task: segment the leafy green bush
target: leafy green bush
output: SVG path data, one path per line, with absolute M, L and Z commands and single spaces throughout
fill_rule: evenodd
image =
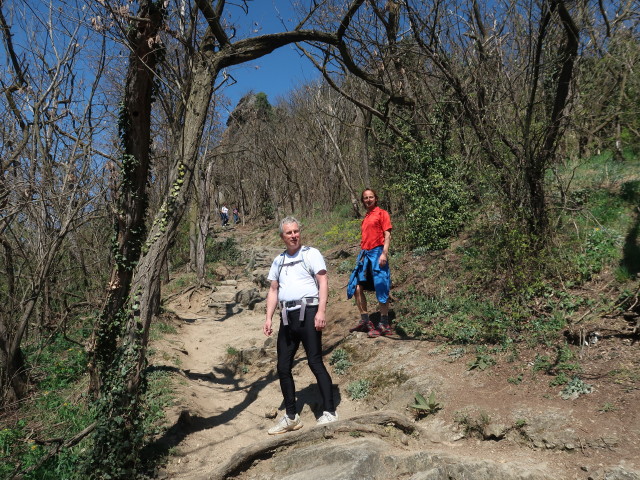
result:
M 447 107 L 436 107 L 430 112 L 431 122 L 428 139 L 419 133 L 410 118 L 410 111 L 405 118 L 397 111 L 395 130 L 389 129 L 387 125 L 375 119 L 373 125 L 377 136 L 382 139 L 372 153 L 372 166 L 388 181 L 378 190 L 386 190 L 387 195 L 383 195 L 393 207 L 395 237 L 410 248 L 425 247 L 431 250 L 439 250 L 447 247 L 452 237 L 460 231 L 468 216 L 469 195 L 467 187 L 461 177 L 460 166 L 464 164 L 452 154 L 450 112 L 445 111 Z
M 334 366 L 334 370 L 336 374 L 341 375 L 345 374 L 349 367 L 353 364 L 349 361 L 348 354 L 345 349 L 340 348 L 336 348 L 332 353 L 330 357 L 329 363 Z
M 590 280 L 593 274 L 599 273 L 606 264 L 610 262 L 619 255 L 619 248 L 622 242 L 622 237 L 616 232 L 609 229 L 597 227 L 588 232 L 584 246 L 584 251 L 577 256 L 576 262 L 581 281 L 585 281 Z
M 231 357 L 241 356 L 240 355 L 241 352 L 236 348 L 230 345 L 226 345 L 226 354 Z
M 207 262 L 212 263 L 223 262 L 229 265 L 237 264 L 241 257 L 241 251 L 238 249 L 236 240 L 233 238 L 226 238 L 224 241 L 220 242 L 213 239 L 208 239 L 205 258 Z
M 321 246 L 326 248 L 338 245 L 358 245 L 360 241 L 360 229 L 361 219 L 338 219 L 324 231 L 321 240 Z
M 148 386 L 145 392 L 143 405 L 145 410 L 144 415 L 144 424 L 143 429 L 147 438 L 152 439 L 164 430 L 166 417 L 165 413 L 166 409 L 170 406 L 173 399 L 173 390 L 171 378 L 168 372 L 159 370 L 151 371 L 147 376 L 147 380 Z
M 343 274 L 351 272 L 354 268 L 355 264 L 354 260 L 345 260 L 340 263 L 336 269 L 336 273 Z
M 364 379 L 354 381 L 347 385 L 346 390 L 352 400 L 358 400 L 366 398 L 370 393 L 371 388 L 369 380 Z
M 432 250 L 439 250 L 447 247 L 451 240 L 461 229 L 468 216 L 466 208 L 468 201 L 466 197 L 464 188 L 453 180 L 446 177 L 442 172 L 432 171 L 427 178 L 417 174 L 407 173 L 404 179 L 396 187 L 406 200 L 408 207 L 405 216 L 406 225 L 405 233 L 408 244 L 414 247 L 422 247 Z M 433 165 L 434 168 L 440 165 Z
M 630 180 L 622 183 L 620 190 L 620 195 L 623 200 L 631 205 L 636 205 L 640 204 L 640 180 Z
M 491 417 L 486 412 L 482 411 L 479 412 L 477 417 L 475 417 L 469 413 L 462 411 L 454 413 L 454 420 L 463 430 L 465 435 L 473 436 L 477 436 L 484 439 L 486 428 L 491 422 Z
M 496 364 L 495 358 L 490 355 L 486 354 L 478 354 L 474 360 L 468 364 L 468 369 L 471 370 L 477 369 L 482 371 Z
M 467 270 L 474 271 L 481 281 L 495 283 L 507 296 L 530 295 L 536 295 L 543 286 L 541 279 L 544 275 L 545 268 L 549 263 L 549 256 L 547 251 L 541 248 L 537 237 L 527 231 L 525 226 L 518 219 L 518 215 L 514 212 L 514 217 L 509 219 L 499 218 L 499 223 L 488 223 L 480 227 L 474 232 L 469 244 L 463 252 L 462 264 Z
M 514 311 L 507 312 L 495 305 L 491 301 L 481 299 L 475 295 L 468 293 L 453 297 L 439 297 L 427 296 L 419 292 L 413 292 L 398 300 L 397 308 L 400 314 L 396 327 L 397 332 L 410 337 L 423 338 L 432 338 L 439 336 L 458 344 L 479 343 L 487 342 L 494 344 L 504 343 L 508 340 L 510 333 L 518 332 L 522 329 L 520 314 Z
M 580 395 L 591 393 L 593 389 L 592 385 L 586 383 L 582 380 L 576 376 L 565 386 L 561 392 L 561 396 L 564 400 L 577 398 Z
M 554 375 L 561 378 L 554 379 L 553 384 L 558 385 L 566 383 L 568 380 L 567 374 L 580 372 L 581 368 L 579 364 L 572 362 L 575 356 L 567 344 L 555 346 L 555 357 L 553 358 L 547 355 L 536 354 L 533 365 L 533 371 L 541 371 L 549 375 Z
M 427 400 L 421 393 L 415 393 L 415 402 L 409 407 L 415 410 L 417 418 L 421 418 L 436 413 L 443 408 L 441 404 L 435 400 L 435 392 L 431 392 Z

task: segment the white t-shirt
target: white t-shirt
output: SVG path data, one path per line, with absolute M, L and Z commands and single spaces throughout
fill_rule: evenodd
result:
M 223 214 L 227 214 L 228 212 L 228 208 L 225 206 L 224 205 L 221 209 L 221 211 Z
M 326 265 L 321 253 L 316 248 L 303 246 L 292 257 L 287 253 L 279 255 L 275 258 L 272 264 L 267 278 L 271 281 L 277 280 L 279 284 L 278 297 L 278 301 L 290 301 L 299 300 L 305 297 L 317 297 L 319 292 L 315 281 L 315 275 L 322 271 L 326 271 Z M 305 250 L 304 257 L 307 263 L 306 268 L 303 259 L 303 250 Z M 313 272 L 314 276 L 311 276 L 307 269 L 309 269 Z M 278 279 L 278 270 L 281 272 Z M 281 269 L 279 265 L 284 262 Z

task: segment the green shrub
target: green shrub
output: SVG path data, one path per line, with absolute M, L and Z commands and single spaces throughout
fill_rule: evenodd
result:
M 536 354 L 533 365 L 533 371 L 541 371 L 549 375 L 561 376 L 554 381 L 557 385 L 566 383 L 568 380 L 566 373 L 576 373 L 582 371 L 579 364 L 570 361 L 576 357 L 568 345 L 563 344 L 555 347 L 555 357 L 553 358 L 547 355 Z
M 226 348 L 226 354 L 230 357 L 240 356 L 240 351 L 236 348 L 230 345 L 227 345 Z
M 623 200 L 633 206 L 640 204 L 640 180 L 633 180 L 622 183 L 620 190 L 620 195 Z
M 478 354 L 474 360 L 468 364 L 468 369 L 471 370 L 477 369 L 482 371 L 496 364 L 495 358 L 489 355 L 485 354 Z
M 599 273 L 605 265 L 613 261 L 619 254 L 619 248 L 622 242 L 622 237 L 616 232 L 609 229 L 596 227 L 587 233 L 583 252 L 577 256 L 576 262 L 581 281 L 587 281 L 591 279 L 593 275 Z
M 209 238 L 207 242 L 206 254 L 205 255 L 206 262 L 211 263 L 223 262 L 229 265 L 237 265 L 241 257 L 241 252 L 237 246 L 237 241 L 233 238 L 227 238 L 221 242 L 214 239 Z
M 550 386 L 556 386 L 563 385 L 567 384 L 570 380 L 570 378 L 564 372 L 560 372 L 559 374 L 552 379 L 549 383 Z
M 566 400 L 576 398 L 580 395 L 591 393 L 593 391 L 593 387 L 589 384 L 586 383 L 576 376 L 565 386 L 561 392 L 561 397 Z
M 353 260 L 343 260 L 338 266 L 335 271 L 340 274 L 350 273 L 354 268 L 355 266 L 355 261 Z
M 347 385 L 346 390 L 352 400 L 358 400 L 366 398 L 370 393 L 370 381 L 364 379 L 354 381 Z
M 486 428 L 491 422 L 491 418 L 485 411 L 480 411 L 477 417 L 475 417 L 468 413 L 464 412 L 455 412 L 454 416 L 454 420 L 463 430 L 465 435 L 472 436 L 477 436 L 484 439 Z
M 171 404 L 173 400 L 173 390 L 171 378 L 167 371 L 156 370 L 151 372 L 147 376 L 147 381 L 148 387 L 144 395 L 144 422 L 143 429 L 147 438 L 152 439 L 164 431 L 166 418 L 165 411 Z
M 336 374 L 341 375 L 345 374 L 352 365 L 348 358 L 348 353 L 344 349 L 338 348 L 332 352 L 330 357 L 329 364 L 334 366 L 334 370 Z
M 325 248 L 329 248 L 338 245 L 348 246 L 349 245 L 359 245 L 360 239 L 360 229 L 361 219 L 338 219 L 331 223 L 333 224 L 327 226 L 320 240 L 321 246 Z
M 440 297 L 428 296 L 411 289 L 409 294 L 400 298 L 398 302 L 399 320 L 396 325 L 397 332 L 410 337 L 423 338 L 431 338 L 439 336 L 458 344 L 481 343 L 501 344 L 507 342 L 510 334 L 521 329 L 521 313 L 512 311 L 508 312 L 497 306 L 488 300 L 483 300 L 472 294 L 462 294 L 452 297 Z
M 409 407 L 416 411 L 416 417 L 421 418 L 436 413 L 443 408 L 441 404 L 435 400 L 435 392 L 431 392 L 427 400 L 421 393 L 415 393 L 415 402 Z
M 524 375 L 521 373 L 514 377 L 510 377 L 507 379 L 508 383 L 510 383 L 514 385 L 518 385 L 523 381 Z
M 406 214 L 406 236 L 409 246 L 420 247 L 432 250 L 439 250 L 447 247 L 450 241 L 461 229 L 468 216 L 466 206 L 468 202 L 465 194 L 466 190 L 452 179 L 448 179 L 442 172 L 431 171 L 428 177 L 409 173 L 405 177 L 396 187 L 403 197 L 407 199 L 408 207 Z

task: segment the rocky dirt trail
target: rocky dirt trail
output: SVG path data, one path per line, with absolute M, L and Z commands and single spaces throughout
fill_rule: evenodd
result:
M 506 382 L 505 366 L 484 371 L 468 368 L 469 358 L 459 359 L 455 350 L 435 343 L 404 340 L 397 336 L 369 340 L 363 333 L 349 334 L 348 329 L 358 316 L 354 305 L 343 297 L 346 276 L 333 273 L 338 260 L 327 254 L 330 276 L 329 326 L 324 334 L 325 360 L 334 381 L 340 421 L 324 426 L 315 426 L 319 415 L 315 382 L 301 348 L 293 371 L 304 428 L 294 433 L 272 437 L 266 433 L 282 414 L 282 399 L 275 371 L 275 341 L 263 335 L 265 285 L 262 281 L 273 258 L 283 250 L 278 248 L 243 246 L 248 267 L 234 271 L 221 268 L 214 290 L 189 288 L 167 300 L 167 309 L 173 313 L 177 333 L 154 343 L 153 366 L 175 370 L 177 402 L 167 413 L 171 428 L 161 441 L 172 453 L 157 478 L 196 480 L 230 478 L 263 479 L 502 479 L 639 479 L 638 456 L 640 449 L 640 426 L 637 388 L 611 392 L 596 389 L 593 397 L 585 395 L 572 401 L 561 400 L 547 388 L 547 380 L 515 383 Z M 416 423 L 407 407 L 416 392 L 434 392 L 443 409 Z M 375 394 L 364 401 L 351 400 L 345 389 L 350 382 L 364 377 L 376 380 Z M 329 364 L 329 355 L 338 346 L 349 352 L 353 366 L 346 375 L 337 375 Z M 623 416 L 620 412 L 597 413 L 595 405 L 607 404 L 609 398 L 614 405 L 629 404 Z M 242 229 L 230 229 L 221 235 L 243 237 Z M 599 355 L 607 352 L 603 341 Z

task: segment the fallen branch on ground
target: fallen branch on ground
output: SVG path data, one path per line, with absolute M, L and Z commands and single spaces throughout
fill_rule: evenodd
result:
M 66 441 L 60 438 L 42 441 L 39 443 L 46 444 L 56 444 L 57 446 L 49 451 L 48 453 L 41 458 L 33 465 L 22 471 L 17 471 L 12 474 L 11 480 L 20 480 L 26 477 L 25 476 L 38 468 L 51 458 L 59 453 L 61 450 L 70 448 L 76 445 L 87 436 L 95 429 L 96 423 L 94 422 L 72 438 Z

